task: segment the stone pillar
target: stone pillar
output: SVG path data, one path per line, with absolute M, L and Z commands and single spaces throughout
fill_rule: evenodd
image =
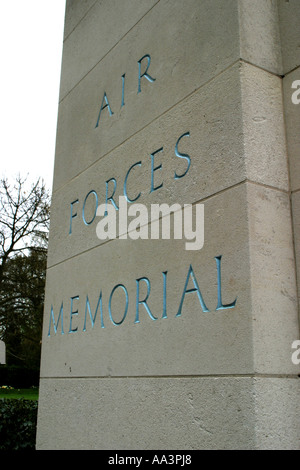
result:
M 300 4 L 295 0 L 122 0 L 88 1 L 67 0 L 49 245 L 42 352 L 37 439 L 37 449 L 299 449 L 299 362 L 295 343 L 299 337 L 296 261 L 299 269 L 299 107 L 291 101 L 293 81 L 299 80 L 299 24 Z M 152 237 L 150 215 L 155 204 L 176 205 L 169 239 Z M 192 205 L 195 235 L 186 222 L 185 205 Z M 112 229 L 115 215 L 117 238 L 101 239 L 99 234 Z M 182 237 L 174 238 L 173 221 L 178 226 L 181 216 L 183 221 Z M 204 211 L 204 246 L 201 242 L 201 207 Z M 162 228 L 169 218 L 167 212 L 158 220 Z M 102 205 L 102 216 L 96 211 Z

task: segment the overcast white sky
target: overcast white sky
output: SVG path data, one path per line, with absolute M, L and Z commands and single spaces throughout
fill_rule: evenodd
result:
M 0 13 L 1 17 L 0 34 L 0 54 L 1 60 L 0 71 L 0 129 L 1 175 L 12 179 L 19 172 L 33 181 L 39 177 L 43 178 L 50 191 L 52 186 L 59 90 L 61 59 L 62 53 L 65 0 L 0 0 Z

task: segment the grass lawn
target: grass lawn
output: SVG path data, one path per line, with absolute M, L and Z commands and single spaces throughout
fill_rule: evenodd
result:
M 37 388 L 23 389 L 13 389 L 9 390 L 0 388 L 0 399 L 3 398 L 15 399 L 22 398 L 30 400 L 38 400 L 39 389 Z

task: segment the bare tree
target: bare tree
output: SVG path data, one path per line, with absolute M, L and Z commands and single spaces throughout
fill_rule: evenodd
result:
M 34 183 L 30 185 L 27 182 L 27 178 L 23 179 L 18 175 L 13 185 L 5 178 L 0 179 L 0 280 L 0 284 L 2 283 L 4 270 L 7 262 L 15 253 L 30 249 L 42 247 L 47 248 L 47 238 L 49 225 L 50 207 L 50 196 L 43 182 L 39 179 Z

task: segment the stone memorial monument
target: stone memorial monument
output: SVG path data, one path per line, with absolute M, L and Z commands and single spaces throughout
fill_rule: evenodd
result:
M 290 0 L 67 0 L 61 77 L 43 331 L 37 438 L 37 449 L 299 449 L 300 445 L 300 343 L 299 336 L 300 220 L 300 1 Z

